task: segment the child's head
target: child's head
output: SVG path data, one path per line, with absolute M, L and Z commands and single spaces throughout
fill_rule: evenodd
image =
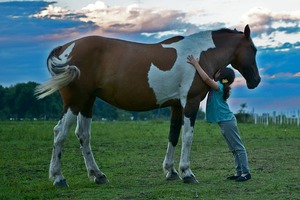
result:
M 223 90 L 223 98 L 225 101 L 229 98 L 230 94 L 231 87 L 230 86 L 233 82 L 235 78 L 235 74 L 233 70 L 230 68 L 224 68 L 220 70 L 215 74 L 215 80 L 218 81 L 219 81 L 224 85 Z
M 224 68 L 220 70 L 216 73 L 215 78 L 216 80 L 221 82 L 224 86 L 225 84 L 227 85 L 231 85 L 233 82 L 235 78 L 235 74 L 233 70 L 230 68 L 226 68 L 228 67 Z

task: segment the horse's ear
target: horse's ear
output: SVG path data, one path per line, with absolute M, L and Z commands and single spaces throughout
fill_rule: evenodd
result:
M 246 27 L 245 25 L 244 34 L 247 39 L 250 39 L 250 33 L 251 33 L 249 25 L 247 23 Z

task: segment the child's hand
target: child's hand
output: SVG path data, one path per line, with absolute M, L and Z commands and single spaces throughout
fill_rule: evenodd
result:
M 198 59 L 196 59 L 192 56 L 194 55 L 190 55 L 187 57 L 187 61 L 188 63 L 194 65 L 192 66 L 196 66 L 198 63 Z

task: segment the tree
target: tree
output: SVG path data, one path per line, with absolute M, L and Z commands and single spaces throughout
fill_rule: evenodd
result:
M 251 117 L 251 115 L 250 114 L 246 112 L 247 104 L 245 103 L 243 103 L 239 106 L 241 107 L 237 114 L 235 114 L 236 118 L 239 123 L 246 123 L 250 121 Z
M 240 108 L 239 113 L 246 113 L 247 104 L 245 103 L 244 103 L 240 105 L 241 109 Z
M 16 120 L 25 119 L 31 119 L 56 120 L 61 117 L 63 107 L 61 98 L 59 92 L 56 92 L 51 95 L 39 100 L 35 98 L 34 91 L 38 83 L 32 82 L 27 83 L 19 83 L 13 86 L 8 87 L 4 87 L 0 85 L 0 120 L 7 120 L 12 119 Z M 161 108 L 143 112 L 132 112 L 119 109 L 99 99 L 97 99 L 94 106 L 94 112 L 93 119 L 96 120 L 140 120 L 163 119 L 169 119 L 170 115 L 170 108 Z M 198 119 L 204 119 L 204 112 L 200 109 L 197 116 Z
M 0 86 L 0 120 L 17 119 L 26 118 L 30 119 L 37 118 L 43 118 L 46 114 L 52 118 L 58 119 L 62 109 L 62 104 L 58 92 L 46 98 L 38 101 L 34 95 L 34 89 L 39 84 L 32 82 L 27 83 L 21 83 L 5 88 L 2 86 Z

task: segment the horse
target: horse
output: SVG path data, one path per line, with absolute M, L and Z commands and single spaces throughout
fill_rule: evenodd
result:
M 163 163 L 165 174 L 167 180 L 175 180 L 179 179 L 185 183 L 198 183 L 197 179 L 190 168 L 190 154 L 193 137 L 195 120 L 200 103 L 209 91 L 209 87 L 204 83 L 191 65 L 187 63 L 187 56 L 191 54 L 199 58 L 200 64 L 211 78 L 220 69 L 230 64 L 245 78 L 248 89 L 255 89 L 261 81 L 256 62 L 256 54 L 257 50 L 251 38 L 249 25 L 246 25 L 243 32 L 226 28 L 216 30 L 199 32 L 188 36 L 175 36 L 157 43 L 147 44 L 99 36 L 88 36 L 67 43 L 52 50 L 47 59 L 47 66 L 51 76 L 50 80 L 36 87 L 35 93 L 39 100 L 59 90 L 63 103 L 63 114 L 54 129 L 54 143 L 49 170 L 49 178 L 53 180 L 53 185 L 59 187 L 68 187 L 67 182 L 61 171 L 61 162 L 63 146 L 71 126 L 77 122 L 75 133 L 80 143 L 89 179 L 98 184 L 109 183 L 108 178 L 99 168 L 95 161 L 90 145 L 92 115 L 94 102 L 97 97 L 116 107 L 131 111 L 144 111 L 171 106 L 170 126 L 166 153 Z M 174 166 L 175 149 L 182 129 L 182 146 L 178 172 Z

